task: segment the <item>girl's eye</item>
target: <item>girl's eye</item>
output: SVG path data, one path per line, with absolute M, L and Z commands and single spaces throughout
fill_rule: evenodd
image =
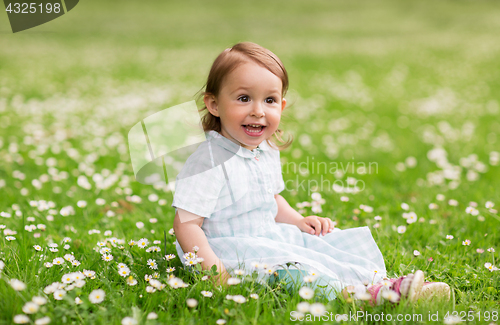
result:
M 238 98 L 238 99 L 244 102 L 247 102 L 248 100 L 248 96 L 245 95 Z
M 271 102 L 268 101 L 267 103 L 272 104 L 273 102 L 277 102 L 276 101 L 274 98 L 270 97 L 271 98 L 267 98 L 266 101 L 269 100 L 271 100 Z

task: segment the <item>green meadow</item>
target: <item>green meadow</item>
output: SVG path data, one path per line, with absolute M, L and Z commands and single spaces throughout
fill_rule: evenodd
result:
M 41 324 L 297 324 L 298 303 L 306 301 L 315 306 L 301 316 L 305 324 L 456 324 L 499 324 L 500 302 L 499 240 L 500 174 L 500 9 L 496 1 L 392 1 L 258 1 L 252 2 L 208 1 L 81 1 L 72 11 L 53 21 L 13 35 L 6 14 L 0 16 L 0 324 L 22 323 Z M 311 283 L 298 283 L 289 291 L 287 280 L 270 278 L 268 284 L 255 282 L 255 274 L 233 275 L 242 282 L 218 288 L 200 274 L 181 264 L 174 245 L 172 193 L 166 184 L 144 185 L 136 182 L 130 159 L 127 136 L 129 129 L 143 118 L 169 107 L 193 100 L 206 81 L 212 62 L 222 50 L 244 40 L 259 43 L 279 56 L 288 71 L 290 85 L 280 127 L 295 140 L 281 155 L 286 190 L 280 193 L 305 216 L 314 215 L 331 218 L 340 229 L 369 226 L 384 257 L 389 276 L 398 277 L 423 269 L 427 280 L 448 282 L 452 290 L 450 302 L 421 300 L 414 304 L 404 301 L 371 306 L 354 297 L 329 301 L 318 293 L 305 300 L 296 290 Z M 324 201 L 312 212 L 313 193 L 319 193 Z M 323 307 L 327 316 L 313 318 Z M 348 315 L 345 321 L 335 315 Z

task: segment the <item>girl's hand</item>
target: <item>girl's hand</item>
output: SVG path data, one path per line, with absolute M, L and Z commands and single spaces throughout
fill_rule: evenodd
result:
M 230 286 L 227 283 L 227 281 L 231 276 L 227 271 L 225 267 L 219 259 L 219 261 L 220 265 L 217 271 L 219 274 L 215 276 L 213 276 L 213 279 L 212 279 L 216 286 L 221 286 L 227 288 Z
M 310 234 L 319 236 L 321 232 L 324 237 L 328 233 L 332 232 L 335 226 L 332 220 L 328 218 L 324 217 L 312 216 L 307 216 L 300 220 L 295 224 L 301 231 L 306 232 Z
M 217 286 L 221 286 L 225 288 L 228 288 L 229 286 L 227 283 L 227 281 L 231 276 L 228 272 L 224 270 L 223 272 L 215 277 L 215 282 Z

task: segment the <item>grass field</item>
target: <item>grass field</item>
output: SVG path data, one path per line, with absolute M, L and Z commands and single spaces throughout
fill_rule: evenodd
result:
M 305 207 L 304 215 L 316 214 L 332 218 L 341 229 L 368 225 L 383 254 L 390 276 L 401 276 L 422 268 L 428 281 L 444 281 L 452 287 L 452 300 L 446 304 L 421 301 L 415 306 L 406 302 L 361 308 L 361 301 L 339 299 L 328 302 L 317 295 L 308 301 L 322 304 L 332 316 L 305 323 L 337 323 L 334 315 L 364 312 L 394 316 L 387 324 L 443 323 L 446 313 L 462 316 L 463 323 L 499 323 L 500 299 L 499 243 L 500 117 L 500 60 L 500 9 L 495 1 L 265 1 L 235 3 L 227 1 L 146 2 L 114 1 L 82 1 L 67 15 L 34 29 L 12 34 L 5 13 L 0 16 L 0 268 L 0 325 L 24 320 L 19 314 L 27 314 L 30 322 L 47 316 L 52 323 L 123 324 L 214 324 L 222 318 L 229 324 L 259 324 L 292 323 L 291 313 L 304 298 L 284 289 L 284 282 L 264 287 L 245 275 L 243 283 L 221 290 L 184 269 L 178 257 L 166 261 L 163 256 L 176 253 L 173 235 L 168 233 L 173 224 L 172 194 L 163 186 L 145 186 L 135 181 L 128 150 L 127 134 L 132 126 L 143 118 L 165 108 L 192 100 L 205 81 L 212 62 L 221 51 L 240 41 L 253 41 L 274 51 L 284 63 L 290 76 L 289 106 L 283 113 L 282 128 L 295 137 L 292 146 L 281 154 L 287 189 L 281 194 L 293 205 L 312 201 L 311 193 L 318 192 L 326 200 L 318 214 Z M 65 274 L 84 271 L 83 280 L 59 286 L 50 284 L 65 281 Z M 173 289 L 171 273 L 190 285 Z M 128 243 L 148 239 L 151 252 Z M 44 305 L 28 304 L 36 295 L 47 298 Z M 119 275 L 119 263 L 126 263 L 130 275 Z M 244 304 L 227 298 L 227 294 L 246 297 Z M 106 246 L 114 260 L 105 261 L 101 254 Z M 415 224 L 402 216 L 411 211 L 417 215 Z M 342 323 L 376 323 L 365 319 L 350 319 Z M 148 259 L 155 259 L 158 269 L 148 268 Z M 186 299 L 197 299 L 197 307 L 189 307 Z M 350 193 L 354 184 L 360 188 L 359 193 Z M 145 280 L 149 274 L 161 282 Z M 399 313 L 408 319 L 396 322 Z M 302 164 L 303 169 L 284 168 Z M 206 298 L 201 291 L 213 293 Z

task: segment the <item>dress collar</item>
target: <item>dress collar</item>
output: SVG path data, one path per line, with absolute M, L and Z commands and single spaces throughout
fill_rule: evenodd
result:
M 232 152 L 241 157 L 246 158 L 254 158 L 255 156 L 254 152 L 258 151 L 259 149 L 262 151 L 268 151 L 270 148 L 266 140 L 261 142 L 256 149 L 250 150 L 241 146 L 226 138 L 216 131 L 212 130 L 205 132 L 207 140 L 220 146 Z M 215 139 L 217 141 L 211 141 Z

